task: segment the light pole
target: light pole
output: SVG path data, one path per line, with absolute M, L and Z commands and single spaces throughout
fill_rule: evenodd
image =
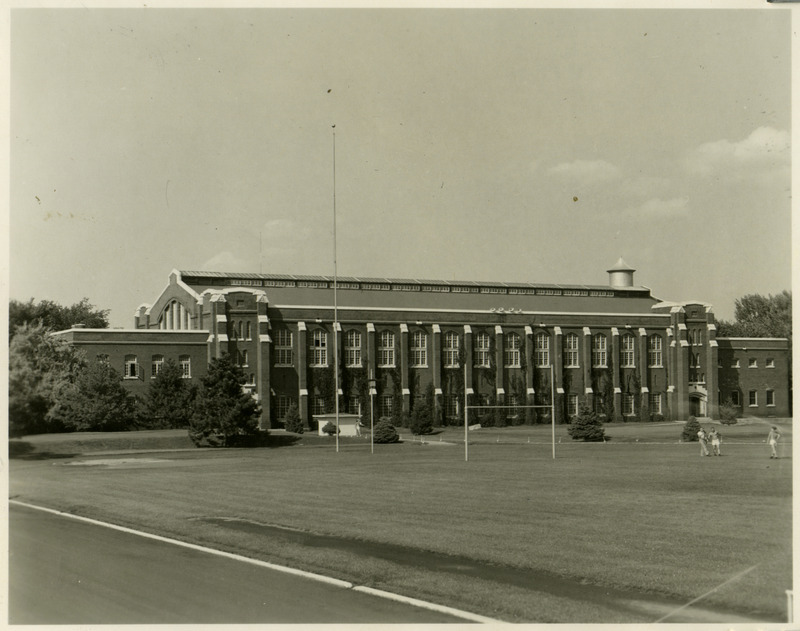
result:
M 373 398 L 376 393 L 376 381 L 373 376 L 373 378 L 368 379 L 370 402 L 370 429 L 371 449 L 371 453 L 374 453 L 374 411 Z

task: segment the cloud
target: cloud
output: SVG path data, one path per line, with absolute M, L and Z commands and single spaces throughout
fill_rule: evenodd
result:
M 770 127 L 758 127 L 744 140 L 734 141 L 724 139 L 699 145 L 687 158 L 687 169 L 703 176 L 714 175 L 728 176 L 738 179 L 748 174 L 760 180 L 765 172 L 773 172 L 788 171 L 790 160 L 790 136 L 788 131 L 775 129 Z
M 652 198 L 637 206 L 629 208 L 623 214 L 629 218 L 649 221 L 663 219 L 671 219 L 685 217 L 689 217 L 689 207 L 687 198 L 674 198 L 668 199 Z
M 235 255 L 229 251 L 221 251 L 203 263 L 200 268 L 201 270 L 227 272 L 250 272 L 253 270 L 248 268 L 248 263 L 243 259 Z
M 548 169 L 549 174 L 567 179 L 574 180 L 578 184 L 592 184 L 619 178 L 621 174 L 619 168 L 609 162 L 602 160 L 591 161 L 585 160 L 577 160 L 567 163 L 562 163 Z

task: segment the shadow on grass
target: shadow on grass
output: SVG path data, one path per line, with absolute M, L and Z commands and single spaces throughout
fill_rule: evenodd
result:
M 34 446 L 28 442 L 17 440 L 9 441 L 9 459 L 32 460 L 65 459 L 74 457 L 79 454 L 69 453 L 56 453 L 45 451 L 36 451 Z

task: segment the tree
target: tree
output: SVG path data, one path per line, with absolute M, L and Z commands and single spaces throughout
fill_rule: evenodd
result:
M 300 434 L 304 433 L 304 426 L 298 410 L 298 407 L 293 401 L 287 410 L 285 418 L 285 430 L 291 432 Z
M 578 415 L 573 419 L 568 431 L 573 440 L 582 440 L 586 442 L 597 442 L 605 440 L 604 429 L 599 415 L 586 405 L 581 407 Z
M 727 322 L 722 320 L 718 321 L 718 335 L 725 337 L 783 337 L 791 340 L 792 334 L 792 296 L 790 291 L 785 290 L 778 294 L 765 296 L 758 294 L 749 294 L 735 300 L 735 322 Z
M 233 363 L 228 354 L 211 360 L 206 376 L 201 379 L 202 384 L 197 396 L 190 421 L 189 436 L 196 445 L 223 446 L 235 446 L 255 443 L 259 433 L 260 406 L 251 395 L 243 391 L 242 386 L 245 382 L 246 378 L 241 368 Z
M 395 443 L 399 441 L 399 435 L 390 419 L 386 417 L 382 417 L 374 428 L 374 434 L 373 439 L 374 443 L 381 443 L 386 444 L 391 443 Z
M 184 379 L 182 369 L 173 359 L 167 359 L 161 369 L 149 385 L 146 407 L 149 426 L 155 428 L 185 428 L 189 426 L 197 388 Z
M 18 328 L 9 346 L 9 435 L 13 437 L 31 434 L 61 431 L 66 429 L 47 415 L 55 401 L 56 390 L 73 381 L 86 362 L 83 354 L 64 340 L 50 335 L 42 324 L 23 323 Z
M 434 392 L 432 383 L 428 385 L 425 396 L 416 401 L 411 416 L 409 423 L 409 428 L 414 435 L 430 434 L 433 429 L 433 418 L 434 410 L 432 409 Z
M 13 337 L 21 326 L 25 324 L 41 324 L 44 328 L 54 331 L 69 329 L 76 324 L 82 324 L 88 328 L 109 328 L 108 317 L 109 310 L 99 310 L 89 303 L 89 298 L 84 298 L 79 302 L 66 307 L 49 300 L 42 300 L 36 304 L 32 298 L 27 302 L 21 302 L 14 300 L 9 301 L 9 336 Z
M 690 416 L 688 420 L 685 422 L 682 433 L 682 440 L 687 442 L 698 441 L 698 433 L 701 428 L 701 426 L 694 416 Z
M 732 425 L 737 423 L 737 418 L 739 411 L 738 407 L 734 404 L 732 399 L 729 396 L 719 408 L 720 422 L 727 425 Z
M 74 381 L 61 382 L 54 392 L 55 401 L 48 414 L 48 419 L 60 424 L 70 431 L 117 431 L 133 429 L 137 424 L 137 412 L 136 401 L 130 395 L 122 383 L 122 376 L 105 362 L 98 361 L 89 363 L 76 374 Z
M 340 430 L 334 422 L 328 421 L 322 429 L 322 432 L 329 436 L 333 436 L 340 432 Z

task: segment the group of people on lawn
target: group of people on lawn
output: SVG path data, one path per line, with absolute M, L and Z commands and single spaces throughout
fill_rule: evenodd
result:
M 697 433 L 701 449 L 700 456 L 707 456 L 714 455 L 720 456 L 721 435 L 716 428 L 712 428 L 708 434 L 702 426 Z M 777 451 L 777 443 L 781 436 L 776 426 L 772 426 L 769 434 L 767 440 L 771 450 L 770 458 L 778 458 Z M 708 447 L 709 442 L 711 445 L 711 454 Z

